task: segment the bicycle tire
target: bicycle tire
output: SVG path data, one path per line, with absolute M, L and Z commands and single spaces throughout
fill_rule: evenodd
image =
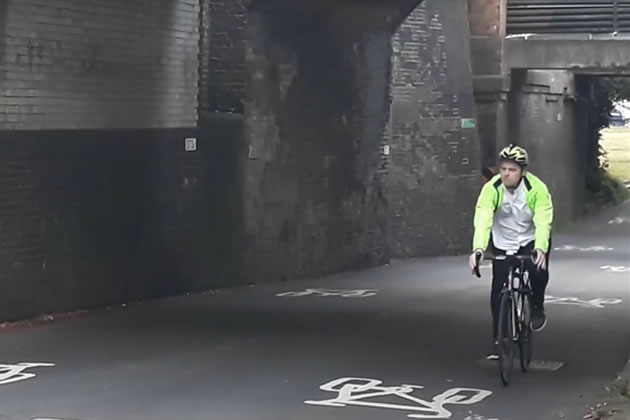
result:
M 509 292 L 504 291 L 501 297 L 498 328 L 499 356 L 498 363 L 499 371 L 502 383 L 507 387 L 510 383 L 511 375 L 514 363 L 514 350 L 513 312 L 512 297 Z
M 529 294 L 522 294 L 523 303 L 523 314 L 522 319 L 519 320 L 520 329 L 519 340 L 519 349 L 521 370 L 525 373 L 528 369 L 532 360 L 533 348 L 533 335 L 530 324 L 531 320 L 531 313 L 530 298 Z

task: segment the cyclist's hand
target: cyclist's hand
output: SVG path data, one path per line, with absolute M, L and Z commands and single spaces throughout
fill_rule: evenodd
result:
M 484 254 L 482 250 L 476 250 L 470 255 L 469 260 L 469 265 L 471 272 L 475 273 L 475 269 L 478 265 L 478 261 L 482 259 Z
M 536 254 L 536 258 L 535 263 L 539 271 L 540 270 L 546 270 L 547 266 L 547 259 L 545 254 L 542 250 L 538 249 L 535 250 Z

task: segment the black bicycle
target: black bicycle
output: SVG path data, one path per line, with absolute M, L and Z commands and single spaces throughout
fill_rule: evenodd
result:
M 531 255 L 499 255 L 485 258 L 487 260 L 493 261 L 498 260 L 507 262 L 509 266 L 509 273 L 500 295 L 501 296 L 498 326 L 499 357 L 498 362 L 500 377 L 505 386 L 509 385 L 514 362 L 514 347 L 518 344 L 520 357 L 520 365 L 523 372 L 527 371 L 532 360 L 533 346 L 533 332 L 530 325 L 531 317 L 531 309 L 532 289 L 528 271 L 525 266 L 528 260 L 533 262 L 535 257 Z M 479 257 L 474 274 L 480 278 L 479 265 Z

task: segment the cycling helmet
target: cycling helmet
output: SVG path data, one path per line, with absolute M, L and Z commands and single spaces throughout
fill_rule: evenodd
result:
M 500 159 L 514 162 L 520 166 L 524 167 L 528 165 L 528 155 L 527 151 L 523 148 L 518 146 L 513 145 L 509 145 L 502 150 L 499 155 Z

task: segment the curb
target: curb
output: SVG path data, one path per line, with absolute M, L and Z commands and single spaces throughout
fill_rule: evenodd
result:
M 624 368 L 619 374 L 617 380 L 620 381 L 630 381 L 630 356 L 629 359 Z

